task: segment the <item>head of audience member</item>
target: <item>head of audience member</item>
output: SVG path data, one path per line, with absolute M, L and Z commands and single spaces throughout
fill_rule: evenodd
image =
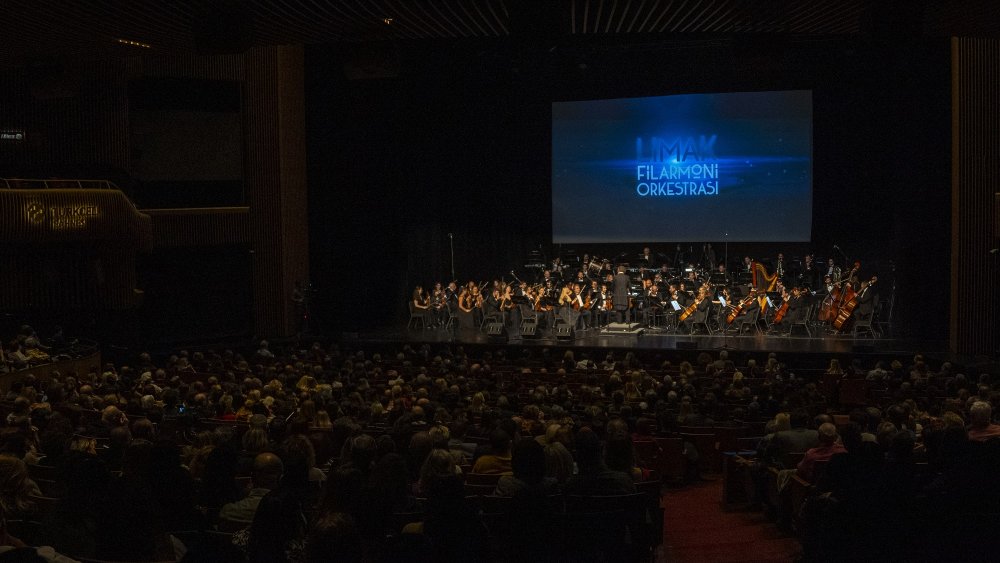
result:
M 20 459 L 3 453 L 0 457 L 0 507 L 8 518 L 14 517 L 13 515 L 30 511 L 33 506 L 29 496 L 38 492 L 37 486 L 29 476 L 27 465 Z
M 254 488 L 271 490 L 276 489 L 280 483 L 284 470 L 284 466 L 280 457 L 273 453 L 260 453 L 254 459 L 251 477 Z
M 511 465 L 514 477 L 531 487 L 541 487 L 546 476 L 546 459 L 544 447 L 535 440 L 521 440 L 513 447 Z
M 511 453 L 511 448 L 512 446 L 510 434 L 501 429 L 495 429 L 490 435 L 491 454 L 503 457 L 509 457 Z
M 831 423 L 824 423 L 819 426 L 818 431 L 819 442 L 821 446 L 825 446 L 827 447 L 833 445 L 839 438 L 836 426 Z
M 984 401 L 975 401 L 969 409 L 970 421 L 970 425 L 972 429 L 980 430 L 986 428 L 991 424 L 992 408 L 991 403 Z
M 635 466 L 634 450 L 631 438 L 626 434 L 616 433 L 608 436 L 605 445 L 605 465 L 610 469 L 623 472 L 631 475 Z

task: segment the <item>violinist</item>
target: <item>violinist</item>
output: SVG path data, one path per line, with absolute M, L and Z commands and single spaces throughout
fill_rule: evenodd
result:
M 650 327 L 654 326 L 656 317 L 663 310 L 664 302 L 663 298 L 659 290 L 659 285 L 652 283 L 647 290 L 645 298 L 645 305 L 643 318 L 643 322 Z
M 451 309 L 457 308 L 458 304 L 459 291 L 458 289 L 457 282 L 453 280 L 450 282 L 445 290 L 445 298 L 446 302 Z
M 613 303 L 608 288 L 607 284 L 601 284 L 599 290 L 591 293 L 591 298 L 592 324 L 599 326 L 605 326 L 609 321 L 609 316 Z
M 424 326 L 427 327 L 427 321 L 430 317 L 430 299 L 426 292 L 424 291 L 422 286 L 418 285 L 413 292 L 411 301 L 415 315 L 419 315 L 424 317 Z
M 474 309 L 475 307 L 474 298 L 471 290 L 468 285 L 462 288 L 458 297 L 458 309 L 457 313 L 459 328 L 475 328 Z
M 560 291 L 557 303 L 559 311 L 558 313 L 560 318 L 569 323 L 572 317 L 571 313 L 572 313 L 573 296 L 572 285 L 569 283 L 565 283 Z
M 573 283 L 578 284 L 582 287 L 589 287 L 589 280 L 587 277 L 585 272 L 582 269 L 578 271 Z
M 683 307 L 686 308 L 690 304 L 693 299 L 692 295 L 688 292 L 685 281 L 681 281 L 677 288 L 677 296 L 675 300 Z
M 582 326 L 585 330 L 590 327 L 591 319 L 591 301 L 589 295 L 585 293 L 585 287 L 590 287 L 577 284 L 573 284 L 573 296 L 572 298 L 570 319 L 575 329 L 577 324 L 582 322 Z
M 447 309 L 447 299 L 446 292 L 441 283 L 437 281 L 431 295 L 431 310 L 433 322 L 435 326 L 443 325 L 446 321 L 448 316 Z

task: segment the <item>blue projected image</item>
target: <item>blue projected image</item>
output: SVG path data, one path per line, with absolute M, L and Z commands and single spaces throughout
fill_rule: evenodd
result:
M 779 91 L 771 92 L 720 93 L 552 103 L 552 190 L 554 243 L 637 242 L 693 242 L 722 240 L 726 234 L 731 242 L 783 242 L 808 241 L 811 236 L 812 210 L 812 103 L 810 91 Z

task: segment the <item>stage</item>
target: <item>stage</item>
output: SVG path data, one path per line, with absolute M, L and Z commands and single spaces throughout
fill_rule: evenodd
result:
M 535 346 L 544 347 L 655 350 L 711 351 L 725 348 L 730 350 L 806 354 L 867 355 L 909 357 L 918 352 L 936 357 L 943 360 L 949 357 L 947 343 L 914 339 L 855 337 L 848 335 L 781 336 L 755 333 L 742 336 L 715 334 L 710 335 L 700 334 L 690 335 L 663 331 L 659 329 L 646 329 L 637 334 L 608 332 L 601 329 L 575 330 L 569 338 L 557 338 L 547 329 L 535 337 L 523 337 L 515 330 L 509 330 L 500 336 L 491 336 L 480 330 L 468 329 L 416 328 L 394 327 L 379 330 L 343 334 L 345 340 L 369 343 L 413 343 Z

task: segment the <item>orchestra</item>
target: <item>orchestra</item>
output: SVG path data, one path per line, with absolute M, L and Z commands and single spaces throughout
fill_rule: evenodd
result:
M 689 261 L 694 253 L 685 253 L 679 245 L 672 265 L 668 257 L 643 246 L 641 254 L 610 259 L 591 254 L 553 257 L 552 261 L 526 265 L 537 273 L 531 283 L 520 279 L 513 269 L 509 275 L 491 281 L 435 283 L 430 294 L 418 285 L 412 293 L 411 314 L 425 316 L 424 326 L 479 330 L 489 323 L 501 323 L 512 331 L 526 321 L 535 322 L 542 333 L 564 323 L 577 331 L 599 330 L 613 323 L 625 323 L 653 330 L 683 334 L 744 332 L 748 327 L 764 334 L 790 336 L 797 325 L 822 330 L 821 334 L 846 334 L 857 320 L 870 322 L 878 303 L 875 274 L 860 282 L 861 262 L 841 266 L 834 258 L 827 259 L 825 270 L 817 267 L 813 253 L 789 259 L 781 252 L 763 262 L 746 255 L 732 275 L 725 261 L 715 263 L 715 253 L 709 244 L 702 245 L 702 264 Z

